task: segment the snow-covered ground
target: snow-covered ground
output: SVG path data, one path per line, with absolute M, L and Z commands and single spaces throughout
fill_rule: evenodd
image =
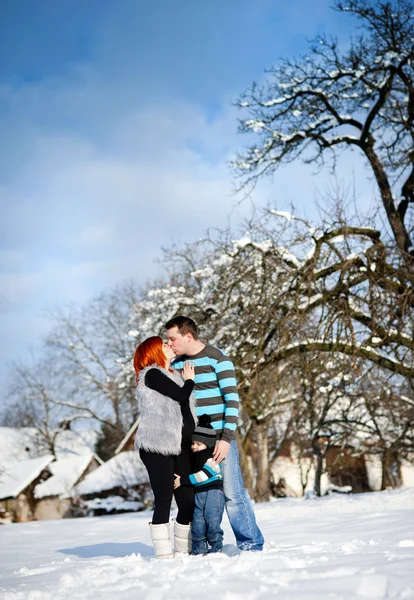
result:
M 153 557 L 148 528 L 149 512 L 113 516 L 7 525 L 0 528 L 0 597 L 5 600 L 131 600 L 152 600 L 188 598 L 200 600 L 264 600 L 269 598 L 326 600 L 383 598 L 414 599 L 414 488 L 401 490 L 349 496 L 330 496 L 318 500 L 283 499 L 255 506 L 256 514 L 266 538 L 265 550 L 261 553 L 238 552 L 226 519 L 225 524 L 225 553 L 203 557 L 180 556 L 167 560 L 158 560 Z

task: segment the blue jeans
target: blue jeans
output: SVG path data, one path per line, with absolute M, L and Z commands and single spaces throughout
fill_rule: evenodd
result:
M 263 549 L 264 539 L 262 533 L 257 525 L 252 504 L 246 489 L 244 487 L 239 462 L 239 457 L 236 442 L 232 440 L 227 458 L 223 462 L 222 477 L 223 475 L 223 487 L 225 498 L 225 504 L 229 520 L 235 536 L 237 545 L 240 550 L 257 550 L 259 551 Z
M 191 531 L 192 537 L 192 554 L 194 555 L 221 552 L 223 545 L 223 531 L 220 527 L 224 510 L 224 494 L 222 489 L 210 489 L 205 491 L 197 492 L 194 495 L 194 511 Z

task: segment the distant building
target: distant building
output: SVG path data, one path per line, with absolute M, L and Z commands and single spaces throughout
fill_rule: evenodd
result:
M 358 493 L 381 490 L 383 486 L 383 467 L 380 456 L 375 453 L 375 448 L 366 447 L 357 449 L 350 446 L 341 447 L 331 446 L 326 452 L 324 460 L 324 472 L 321 479 L 321 491 L 323 495 L 331 490 Z M 301 496 L 305 493 L 313 490 L 315 478 L 315 465 L 314 458 L 311 453 L 300 448 L 292 441 L 287 440 L 283 443 L 278 455 L 272 466 L 272 478 L 275 491 L 281 495 L 292 496 Z M 396 462 L 396 487 L 414 487 L 414 463 L 402 458 Z
M 2 466 L 0 476 L 0 506 L 10 515 L 12 520 L 16 522 L 32 521 L 35 517 L 36 507 L 36 500 L 34 494 L 35 487 L 51 475 L 50 464 L 54 461 L 54 457 L 50 455 L 37 458 L 31 458 L 8 465 Z
M 83 502 L 87 507 L 87 515 L 99 515 L 141 510 L 152 503 L 152 498 L 147 471 L 134 447 L 134 440 L 138 425 L 138 420 L 131 428 L 117 448 L 113 457 L 84 478 L 84 479 L 76 488 L 77 493 L 82 497 Z
M 51 472 L 51 477 L 36 486 L 34 490 L 34 496 L 36 501 L 35 516 L 37 520 L 74 517 L 82 515 L 82 511 L 79 505 L 79 498 L 75 487 L 90 473 L 97 469 L 102 463 L 101 459 L 94 453 L 90 452 L 81 455 L 65 458 L 60 458 L 49 465 L 49 469 Z
M 76 515 L 77 498 L 75 492 L 75 487 L 86 475 L 103 463 L 93 451 L 96 439 L 96 432 L 87 431 L 82 433 L 73 432 L 66 428 L 57 432 L 54 447 L 54 456 L 46 449 L 35 429 L 31 428 L 18 428 L 0 427 L 0 508 L 12 521 L 19 522 L 33 520 L 52 519 Z

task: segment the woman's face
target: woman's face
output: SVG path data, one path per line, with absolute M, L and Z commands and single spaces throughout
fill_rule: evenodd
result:
M 163 342 L 162 345 L 163 352 L 165 356 L 167 361 L 169 361 L 175 358 L 175 354 L 173 350 L 169 346 L 167 342 Z

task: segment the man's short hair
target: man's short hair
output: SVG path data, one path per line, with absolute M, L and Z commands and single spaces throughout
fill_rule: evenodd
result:
M 179 331 L 182 336 L 191 333 L 194 339 L 198 341 L 198 329 L 196 324 L 191 318 L 184 316 L 176 316 L 168 321 L 165 325 L 165 329 L 168 330 L 174 327 L 177 327 Z

